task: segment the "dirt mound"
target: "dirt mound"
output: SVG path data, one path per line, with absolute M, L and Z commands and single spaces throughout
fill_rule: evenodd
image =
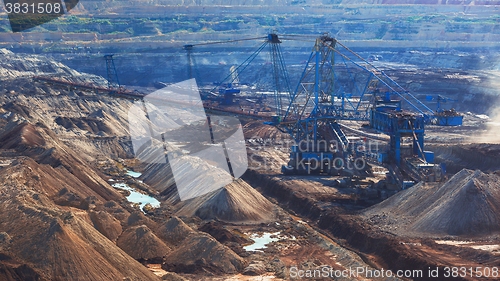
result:
M 162 262 L 163 257 L 167 255 L 172 250 L 159 238 L 145 225 L 131 227 L 124 232 L 117 241 L 117 245 L 128 254 L 136 260 L 147 260 L 153 262 Z
M 23 189 L 22 185 L 3 185 L 0 200 L 0 228 L 11 237 L 8 246 L 1 249 L 0 254 L 16 257 L 20 263 L 30 265 L 36 273 L 40 275 L 42 280 L 80 280 L 84 277 L 90 280 L 121 280 L 125 278 L 131 278 L 137 280 L 157 280 L 156 276 L 120 249 L 112 242 L 102 235 L 87 221 L 91 220 L 82 212 L 75 213 L 62 210 L 52 203 L 45 195 Z
M 34 125 L 27 123 L 15 124 L 17 123 L 9 123 L 7 127 L 2 131 L 0 133 L 0 148 L 5 149 L 11 149 L 23 147 L 30 147 L 43 146 L 45 145 L 45 141 L 38 131 Z
M 96 212 L 90 212 L 90 217 L 95 228 L 102 234 L 112 241 L 116 241 L 119 236 L 121 235 L 122 231 L 122 227 L 119 221 L 110 214 L 104 211 L 100 211 Z
M 68 202 L 67 205 L 76 207 L 81 206 L 86 197 L 93 196 L 102 201 L 111 200 L 119 200 L 122 196 L 111 187 L 94 171 L 86 166 L 75 164 L 73 167 L 67 166 L 71 169 L 80 169 L 78 170 L 69 170 L 64 167 L 53 168 L 52 166 L 40 164 L 29 158 L 22 157 L 17 159 L 13 162 L 13 166 L 7 169 L 10 173 L 5 173 L 5 180 L 14 183 L 25 183 L 26 185 L 36 187 L 39 192 L 43 192 L 49 196 L 53 197 L 55 201 L 65 205 L 63 199 L 64 195 L 68 194 L 72 194 L 71 198 L 66 198 L 65 200 L 76 200 L 80 202 Z
M 72 82 L 89 83 L 93 83 L 97 85 L 105 86 L 107 82 L 103 77 L 79 72 L 59 62 L 50 59 L 45 56 L 37 55 L 19 54 L 10 52 L 6 53 L 3 48 L 0 54 L 1 59 L 0 62 L 0 76 L 3 80 L 14 79 L 18 79 L 21 77 L 44 76 L 49 75 L 52 77 L 59 77 L 62 79 Z
M 164 163 L 155 163 L 151 161 L 152 163 L 145 164 L 144 173 L 143 171 L 142 177 L 145 183 L 159 191 L 162 195 L 167 197 L 166 201 L 170 204 L 174 203 L 180 199 L 179 198 L 175 185 L 175 180 L 171 169 L 169 165 Z
M 249 244 L 254 242 L 250 240 L 243 237 L 243 235 L 237 235 L 225 228 L 221 222 L 211 221 L 201 226 L 198 230 L 209 234 L 222 243 L 233 242 L 241 245 L 245 244 Z
M 64 188 L 63 188 L 59 191 L 57 195 L 53 197 L 53 201 L 58 205 L 63 206 L 69 206 L 77 208 L 85 208 L 81 205 L 84 205 L 84 200 L 77 194 L 68 190 L 65 186 Z
M 500 232 L 500 176 L 493 174 L 486 174 L 478 170 L 474 171 L 464 169 L 455 175 L 451 179 L 441 186 L 431 186 L 421 183 L 395 195 L 385 201 L 370 208 L 364 212 L 364 216 L 373 223 L 377 224 L 390 231 L 402 234 L 415 233 L 435 235 L 485 236 Z
M 216 219 L 229 222 L 267 221 L 273 219 L 273 205 L 264 197 L 241 179 L 233 181 L 230 174 L 219 168 L 215 168 L 199 158 L 185 155 L 176 170 L 185 172 L 174 176 L 168 164 L 151 163 L 146 165 L 142 177 L 146 183 L 159 191 L 165 203 L 171 206 L 176 216 L 198 216 L 203 219 Z M 185 197 L 190 199 L 181 201 L 177 187 L 178 182 L 183 184 L 183 192 Z M 144 157 L 151 153 L 151 157 L 157 157 L 153 151 L 148 151 Z M 214 190 L 208 194 L 205 190 Z
M 231 175 L 226 171 L 220 168 L 210 165 L 208 162 L 197 157 L 186 155 L 181 156 L 176 159 L 176 169 L 178 173 L 174 176 L 170 165 L 164 163 L 160 164 L 156 163 L 165 159 L 158 159 L 158 156 L 165 157 L 164 155 L 159 155 L 157 149 L 146 150 L 148 155 L 139 156 L 140 159 L 152 159 L 144 170 L 143 176 L 144 182 L 153 187 L 168 197 L 164 199 L 170 204 L 174 204 L 179 202 L 181 198 L 177 185 L 182 187 L 182 198 L 193 198 L 207 192 L 205 191 L 215 190 L 232 181 Z
M 49 164 L 47 165 L 37 165 L 37 178 L 32 182 L 43 179 L 46 184 L 41 185 L 47 189 L 45 190 L 50 196 L 54 196 L 62 189 L 67 187 L 68 194 L 74 193 L 75 197 L 85 198 L 89 196 L 97 196 L 109 200 L 119 200 L 122 196 L 105 181 L 102 174 L 90 166 L 85 154 L 79 153 L 66 145 L 48 128 L 42 124 L 37 123 L 36 125 L 27 122 L 15 121 L 10 121 L 0 132 L 0 149 L 12 150 L 16 150 L 16 155 L 29 157 L 39 164 Z M 60 198 L 64 201 L 72 198 Z
M 99 206 L 100 208 L 110 214 L 115 218 L 120 221 L 122 225 L 126 225 L 129 217 L 131 216 L 130 212 L 128 211 L 117 203 L 118 202 L 112 201 L 108 201 L 103 203 L 103 205 Z
M 162 267 L 168 271 L 191 273 L 209 272 L 218 274 L 223 273 L 234 273 L 240 271 L 244 268 L 244 260 L 231 250 L 209 235 L 199 231 L 194 230 L 177 217 L 172 217 L 157 229 L 158 236 L 162 238 L 169 243 L 178 247 L 165 258 L 165 262 Z
M 130 211 L 130 215 L 127 219 L 126 221 L 126 225 L 130 226 L 134 226 L 145 225 L 151 229 L 156 229 L 158 225 L 155 221 L 151 220 L 149 217 L 145 216 L 143 212 L 137 209 L 134 209 Z
M 181 206 L 177 212 L 178 215 L 189 216 L 195 215 L 203 219 L 215 219 L 228 222 L 248 222 L 252 221 L 257 222 L 273 220 L 273 205 L 269 201 L 253 188 L 241 179 L 239 179 L 218 190 L 200 197 L 181 202 Z
M 192 228 L 185 224 L 182 220 L 177 217 L 172 217 L 166 222 L 158 227 L 157 232 L 159 236 L 169 243 L 173 245 L 177 245 L 191 234 L 195 232 Z
M 96 118 L 83 117 L 81 118 L 57 117 L 55 120 L 56 123 L 61 126 L 68 130 L 79 128 L 79 129 L 97 134 L 101 132 L 111 135 L 115 134 L 110 126 L 105 122 Z
M 200 233 L 196 235 L 192 235 L 184 240 L 182 244 L 165 258 L 165 262 L 161 267 L 168 271 L 191 273 L 197 273 L 210 272 L 216 274 L 233 274 L 239 272 L 245 268 L 245 261 L 230 249 L 220 243 L 209 235 Z

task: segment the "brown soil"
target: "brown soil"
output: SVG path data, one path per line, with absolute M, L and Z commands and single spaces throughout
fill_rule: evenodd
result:
M 116 241 L 122 233 L 122 227 L 119 220 L 118 220 L 106 211 L 100 211 L 96 212 L 91 210 L 90 214 L 90 218 L 95 228 L 102 234 L 112 241 Z
M 38 174 L 39 178 L 44 178 L 43 182 L 48 183 L 42 186 L 47 193 L 54 197 L 63 187 L 84 199 L 89 196 L 97 196 L 107 200 L 118 200 L 121 196 L 102 179 L 103 175 L 95 169 L 88 166 L 87 160 L 82 159 L 81 155 L 59 141 L 55 134 L 43 126 L 34 127 L 25 123 L 10 122 L 6 127 L 2 134 L 3 140 L 1 148 L 5 150 L 15 148 L 17 155 L 23 155 L 35 160 L 42 165 L 37 165 Z
M 251 244 L 252 241 L 234 233 L 226 228 L 225 228 L 223 223 L 216 221 L 210 221 L 210 222 L 203 224 L 198 230 L 209 234 L 222 243 L 235 243 L 241 245 L 247 244 Z
M 9 126 L 6 126 L 0 135 L 0 148 L 5 149 L 11 149 L 16 148 L 18 149 L 23 146 L 26 147 L 31 147 L 44 146 L 45 142 L 43 138 L 37 130 L 34 125 L 27 123 L 15 124 L 17 123 L 10 123 Z
M 280 176 L 280 166 L 288 161 L 288 150 L 279 146 L 289 137 L 274 128 L 253 121 L 244 125 L 248 146 L 250 164 L 270 164 L 255 171 L 248 171 L 244 178 L 204 196 L 188 201 L 180 202 L 169 165 L 138 165 L 146 184 L 140 184 L 124 175 L 125 165 L 135 165 L 138 161 L 125 161 L 117 157 L 133 157 L 128 135 L 127 112 L 132 102 L 89 93 L 63 94 L 45 85 L 35 85 L 28 79 L 8 82 L 5 87 L 14 89 L 14 94 L 0 95 L 0 114 L 9 113 L 9 117 L 0 119 L 0 280 L 78 280 L 82 278 L 97 280 L 157 280 L 156 276 L 137 261 L 161 263 L 164 270 L 176 271 L 191 280 L 250 280 L 241 273 L 263 278 L 288 278 L 288 268 L 296 265 L 303 269 L 314 269 L 326 264 L 337 269 L 359 266 L 394 269 L 426 269 L 437 266 L 441 268 L 441 281 L 444 266 L 491 267 L 500 264 L 500 257 L 494 253 L 467 247 L 439 244 L 427 237 L 462 238 L 464 233 L 475 243 L 481 243 L 469 236 L 497 234 L 482 242 L 498 244 L 498 175 L 466 171 L 441 187 L 417 186 L 412 191 L 403 192 L 375 207 L 371 211 L 404 213 L 406 217 L 393 218 L 373 213 L 368 222 L 360 211 L 379 202 L 380 198 L 370 199 L 366 194 L 375 190 L 364 188 L 371 183 L 353 182 L 353 188 L 332 185 L 340 178 L 319 176 Z M 441 146 L 436 149 L 436 158 L 447 163 L 450 171 L 467 167 L 493 171 L 498 168 L 498 145 Z M 113 188 L 106 182 L 111 177 L 142 189 L 161 192 L 162 207 L 144 214 L 125 200 L 124 195 Z M 268 244 L 265 249 L 246 251 L 242 247 L 251 243 L 250 236 L 271 233 L 278 241 Z M 210 182 L 217 182 L 217 175 L 190 177 L 184 178 L 201 186 Z M 189 156 L 184 168 L 204 170 L 207 166 Z M 461 138 L 468 131 L 448 128 L 446 132 L 455 133 Z M 419 234 L 414 236 L 400 235 L 395 227 Z M 445 143 L 436 129 L 431 136 L 438 143 Z M 164 280 L 179 280 L 178 275 L 166 274 Z M 145 150 L 143 156 L 157 157 L 153 150 Z
M 173 245 L 178 245 L 187 237 L 195 231 L 183 222 L 180 218 L 176 217 L 172 217 L 165 222 L 159 226 L 157 231 L 158 235 L 166 241 Z
M 95 118 L 75 118 L 63 117 L 59 117 L 55 119 L 56 123 L 61 126 L 68 130 L 77 128 L 97 134 L 101 132 L 109 135 L 113 135 L 114 133 L 110 127 L 102 120 Z
M 30 267 L 25 264 L 22 264 L 18 262 L 11 260 L 10 257 L 2 256 L 2 263 L 0 263 L 0 280 L 11 281 L 40 281 L 47 280 L 42 277 L 35 271 Z
M 117 245 L 128 254 L 135 259 L 141 261 L 146 261 L 154 263 L 162 262 L 163 258 L 172 250 L 145 225 L 141 225 L 128 228 L 128 229 L 123 232 L 117 241 Z
M 227 274 L 234 274 L 241 271 L 245 267 L 246 261 L 239 256 L 227 247 L 222 245 L 209 235 L 200 233 L 195 235 L 191 235 L 182 241 L 182 244 L 165 258 L 165 262 L 162 267 L 167 271 L 171 271 L 189 273 L 199 273 L 208 272 L 218 274 L 224 273 Z
M 127 277 L 149 280 L 156 279 L 149 271 L 121 250 L 113 243 L 101 234 L 89 223 L 90 219 L 83 211 L 76 209 L 62 209 L 53 204 L 47 196 L 32 190 L 22 191 L 23 181 L 15 182 L 14 179 L 20 180 L 24 170 L 10 170 L 12 176 L 6 183 L 3 179 L 0 224 L 0 228 L 12 238 L 7 247 L 2 247 L 0 252 L 10 256 L 31 267 L 45 280 L 78 280 L 83 276 L 96 280 L 121 279 Z M 1 178 L 6 179 L 3 172 Z

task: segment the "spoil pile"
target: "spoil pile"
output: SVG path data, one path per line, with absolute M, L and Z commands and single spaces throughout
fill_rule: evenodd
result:
M 38 131 L 36 129 L 34 125 L 28 123 L 24 123 L 18 124 L 11 122 L 0 134 L 0 149 L 9 149 L 18 148 L 21 146 L 28 147 L 43 146 L 45 145 L 45 141 Z
M 239 235 L 229 230 L 224 227 L 224 223 L 217 221 L 210 221 L 198 228 L 198 230 L 209 234 L 213 237 L 218 241 L 222 243 L 227 243 L 229 242 L 236 243 L 239 245 L 245 245 L 253 243 L 253 240 L 246 238 L 242 235 Z
M 183 240 L 182 244 L 165 258 L 165 262 L 161 267 L 168 271 L 191 273 L 208 272 L 216 274 L 233 274 L 241 271 L 245 268 L 246 264 L 245 260 L 239 256 L 227 247 L 221 244 L 211 236 L 201 233 L 195 235 L 191 235 L 187 238 Z
M 209 164 L 204 160 L 197 157 L 186 155 L 176 158 L 174 166 L 176 170 L 175 178 L 169 163 L 165 164 L 152 163 L 144 170 L 143 177 L 145 183 L 153 187 L 164 195 L 168 195 L 167 203 L 174 204 L 181 199 L 178 190 L 182 191 L 183 198 L 193 198 L 209 191 L 215 190 L 232 181 L 231 175 L 226 171 Z M 172 190 L 175 184 L 176 188 Z
M 472 237 L 485 236 L 500 232 L 500 176 L 493 174 L 486 174 L 482 172 L 463 169 L 442 186 L 431 186 L 421 183 L 395 195 L 385 201 L 370 208 L 364 212 L 363 216 L 369 220 L 371 224 L 375 224 L 388 231 L 403 235 L 434 236 L 442 236 L 451 235 Z
M 166 241 L 173 245 L 177 245 L 188 236 L 194 232 L 194 230 L 183 222 L 182 220 L 177 217 L 172 217 L 166 222 L 159 226 L 157 230 L 158 235 Z
M 61 77 L 70 82 L 84 82 L 96 84 L 102 86 L 106 86 L 107 82 L 103 77 L 79 72 L 59 62 L 47 59 L 47 57 L 38 55 L 17 54 L 5 49 L 0 49 L 0 78 L 5 79 L 18 79 L 22 77 L 42 76 Z
M 175 177 L 168 163 L 158 163 L 154 161 L 145 165 L 142 177 L 145 183 L 154 188 L 163 196 L 162 200 L 172 207 L 177 216 L 197 216 L 203 219 L 216 219 L 228 222 L 266 221 L 273 218 L 273 205 L 257 191 L 241 179 L 232 180 L 231 175 L 222 169 L 214 167 L 198 157 L 183 155 L 178 162 L 177 173 Z M 191 199 L 181 201 L 179 195 L 178 188 L 182 188 L 186 197 Z M 144 150 L 144 157 L 150 156 L 155 157 L 154 149 Z M 204 194 L 205 190 L 212 191 Z
M 29 266 L 40 278 L 27 279 L 23 277 L 15 280 L 80 280 L 84 277 L 90 280 L 121 280 L 125 278 L 130 278 L 134 280 L 157 280 L 155 275 L 120 249 L 111 241 L 98 232 L 90 222 L 86 214 L 78 210 L 63 209 L 52 203 L 49 197 L 36 190 L 30 190 L 30 186 L 37 186 L 31 183 L 25 184 L 27 179 L 30 175 L 28 166 L 24 171 L 8 169 L 0 175 L 2 182 L 0 186 L 0 227 L 7 238 L 4 243 L 0 243 L 0 256 L 13 258 L 21 265 Z M 21 276 L 30 272 L 22 270 L 16 275 Z M 10 174 L 11 178 L 5 181 L 5 174 Z M 6 258 L 2 258 L 3 265 Z M 13 177 L 19 180 L 14 182 Z
M 168 271 L 191 273 L 208 272 L 219 274 L 229 274 L 241 271 L 245 265 L 245 261 L 229 248 L 220 243 L 212 237 L 202 232 L 194 230 L 177 217 L 173 217 L 157 228 L 156 232 L 160 238 L 162 238 L 170 244 L 176 246 L 173 251 L 165 257 L 165 262 L 162 267 Z
M 123 232 L 119 239 L 117 241 L 117 245 L 128 254 L 136 260 L 144 260 L 161 262 L 163 257 L 167 255 L 172 250 L 160 239 L 145 225 L 131 227 Z
M 73 199 L 78 202 L 57 202 L 62 205 L 71 206 L 76 206 L 80 203 L 80 199 L 90 196 L 97 196 L 107 200 L 118 200 L 122 196 L 111 187 L 102 179 L 101 175 L 98 171 L 87 165 L 87 161 L 83 158 L 81 154 L 68 147 L 62 142 L 47 128 L 42 125 L 36 126 L 28 122 L 10 121 L 0 133 L 0 149 L 11 150 L 15 150 L 16 155 L 20 155 L 25 156 L 23 161 L 27 162 L 34 167 L 31 171 L 36 174 L 36 178 L 41 183 L 35 184 L 32 178 L 33 186 L 37 186 L 51 196 L 59 196 L 60 201 L 64 201 L 68 199 Z M 74 193 L 70 198 L 64 198 L 64 193 Z
M 109 213 L 105 211 L 90 211 L 89 215 L 94 227 L 102 234 L 112 241 L 116 241 L 121 234 L 123 230 L 119 220 L 118 220 Z
M 177 212 L 180 215 L 187 216 L 191 216 L 195 215 L 203 219 L 214 219 L 229 222 L 267 221 L 273 219 L 273 205 L 269 201 L 253 188 L 244 181 L 239 179 L 211 193 L 180 203 L 181 206 Z

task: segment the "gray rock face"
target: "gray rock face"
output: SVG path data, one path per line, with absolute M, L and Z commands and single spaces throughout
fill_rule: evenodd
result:
M 52 60 L 48 60 L 46 57 L 37 55 L 24 55 L 17 54 L 5 49 L 0 49 L 0 78 L 5 79 L 11 79 L 25 77 L 41 76 L 64 77 L 73 81 L 86 82 L 90 82 L 102 85 L 106 85 L 106 81 L 98 76 L 82 73 L 79 72 L 59 62 Z

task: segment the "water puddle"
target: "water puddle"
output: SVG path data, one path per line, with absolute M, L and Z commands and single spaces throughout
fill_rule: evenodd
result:
M 114 183 L 116 184 L 112 184 L 112 186 L 119 189 L 126 190 L 130 192 L 130 195 L 126 197 L 127 200 L 132 203 L 140 204 L 140 210 L 144 212 L 143 208 L 144 208 L 145 205 L 149 203 L 153 208 L 157 208 L 160 207 L 160 202 L 156 199 L 155 198 L 137 191 L 133 188 L 129 186 L 125 183 Z
M 280 235 L 280 232 L 269 233 L 265 232 L 267 233 L 254 233 L 250 234 L 249 238 L 254 241 L 254 243 L 243 247 L 245 251 L 256 251 L 263 252 L 262 250 L 267 248 L 267 244 L 285 239 L 296 240 L 296 237 L 292 236 L 291 238 L 289 237 L 284 236 Z
M 132 177 L 137 178 L 141 176 L 142 175 L 141 173 L 129 170 L 127 170 L 126 174 Z

